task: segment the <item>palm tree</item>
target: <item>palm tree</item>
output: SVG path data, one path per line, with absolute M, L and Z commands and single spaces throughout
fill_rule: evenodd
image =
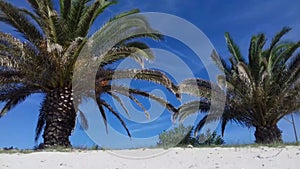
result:
M 174 118 L 184 119 L 187 115 L 200 111 L 206 113 L 209 111 L 211 95 L 210 90 L 214 88 L 220 91 L 222 87 L 226 92 L 226 100 L 225 107 L 221 108 L 223 113 L 221 116 L 213 112 L 205 115 L 199 122 L 195 128 L 195 134 L 203 127 L 205 123 L 215 121 L 221 118 L 222 135 L 228 122 L 234 122 L 243 126 L 255 128 L 255 137 L 257 143 L 267 143 L 282 142 L 281 131 L 276 124 L 284 117 L 300 109 L 300 104 L 299 100 L 300 94 L 300 53 L 296 53 L 300 46 L 300 42 L 293 42 L 281 40 L 283 36 L 292 29 L 285 27 L 279 33 L 275 35 L 269 46 L 265 48 L 266 38 L 264 34 L 259 34 L 251 38 L 249 50 L 248 58 L 243 57 L 239 49 L 227 32 L 225 36 L 227 44 L 231 56 L 228 62 L 221 58 L 214 51 L 211 56 L 219 68 L 224 72 L 225 76 L 218 77 L 218 84 L 221 88 L 216 85 L 204 80 L 196 79 L 198 85 L 189 86 L 191 79 L 186 80 L 182 83 L 180 88 L 181 92 L 195 95 L 200 97 L 200 101 L 194 101 L 183 105 L 179 108 L 179 112 Z M 202 92 L 194 92 L 197 90 Z
M 28 96 L 38 93 L 44 94 L 44 99 L 41 104 L 35 139 L 36 142 L 44 128 L 43 138 L 45 147 L 56 146 L 70 146 L 69 137 L 74 129 L 77 112 L 82 115 L 83 113 L 75 107 L 73 101 L 77 102 L 81 100 L 80 98 L 74 98 L 72 81 L 75 68 L 79 69 L 82 67 L 83 71 L 87 71 L 87 67 L 81 65 L 82 62 L 77 60 L 82 50 L 88 41 L 90 28 L 101 13 L 108 7 L 116 3 L 115 1 L 99 0 L 60 0 L 58 9 L 54 6 L 54 2 L 49 0 L 28 0 L 31 9 L 26 9 L 18 8 L 7 2 L 0 0 L 0 21 L 5 23 L 12 27 L 22 37 L 18 38 L 6 33 L 0 32 L 0 102 L 6 103 L 0 113 L 0 117 L 25 100 Z M 141 107 L 144 107 L 134 96 L 139 95 L 153 99 L 161 103 L 171 110 L 177 111 L 172 105 L 161 99 L 144 91 L 120 85 L 115 86 L 115 91 L 110 90 L 112 86 L 110 81 L 116 78 L 131 78 L 149 81 L 163 85 L 175 93 L 176 88 L 166 75 L 158 71 L 149 70 L 145 69 L 141 70 L 125 70 L 119 71 L 118 75 L 113 76 L 114 70 L 107 69 L 110 64 L 128 57 L 132 57 L 141 63 L 143 58 L 154 58 L 150 50 L 144 50 L 149 48 L 145 43 L 137 41 L 136 38 L 151 38 L 155 40 L 159 40 L 163 37 L 153 30 L 143 17 L 135 17 L 135 22 L 140 24 L 123 23 L 120 27 L 123 32 L 130 33 L 137 31 L 144 33 L 132 36 L 117 43 L 97 57 L 101 57 L 102 61 L 97 74 L 95 86 L 96 100 L 103 118 L 106 124 L 106 109 L 117 117 L 125 128 L 129 136 L 131 136 L 121 116 L 106 101 L 101 98 L 101 94 L 106 93 L 110 95 L 119 102 L 126 112 L 126 108 L 118 94 L 127 96 Z M 132 10 L 121 14 L 114 17 L 103 26 L 106 30 L 116 30 L 119 28 L 108 28 L 108 24 L 119 19 L 140 12 L 137 10 Z M 89 91 L 83 91 L 80 97 L 89 96 Z M 113 38 L 110 34 L 106 34 L 107 38 Z M 96 57 L 91 55 L 89 58 Z M 84 121 L 84 115 L 81 119 Z

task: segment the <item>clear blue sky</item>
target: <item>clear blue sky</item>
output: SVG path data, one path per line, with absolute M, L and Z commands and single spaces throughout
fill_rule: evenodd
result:
M 241 47 L 242 53 L 246 56 L 249 44 L 250 37 L 255 34 L 264 32 L 269 39 L 284 26 L 289 26 L 294 29 L 286 37 L 292 40 L 300 40 L 300 24 L 299 20 L 300 12 L 300 2 L 296 0 L 269 0 L 263 1 L 255 0 L 245 1 L 233 0 L 223 1 L 212 0 L 208 1 L 196 0 L 183 1 L 179 0 L 119 0 L 119 4 L 115 5 L 110 8 L 103 14 L 92 28 L 91 33 L 95 32 L 106 21 L 115 14 L 135 8 L 139 8 L 143 12 L 162 12 L 172 14 L 187 20 L 195 25 L 205 33 L 221 56 L 228 57 L 228 53 L 224 38 L 224 32 L 230 32 L 236 43 Z M 171 126 L 170 115 L 168 112 L 155 112 L 161 109 L 158 105 L 154 112 L 150 112 L 154 121 L 149 123 L 146 118 L 144 124 L 131 122 L 137 118 L 140 120 L 144 118 L 137 115 L 126 120 L 132 133 L 135 138 L 147 138 L 142 140 L 119 137 L 117 132 L 113 132 L 110 128 L 107 136 L 102 124 L 101 118 L 91 118 L 100 126 L 94 126 L 90 129 L 98 129 L 88 133 L 96 134 L 92 137 L 98 139 L 102 146 L 113 148 L 121 148 L 145 146 L 154 145 L 157 140 L 154 136 Z M 21 148 L 32 148 L 34 145 L 34 131 L 41 100 L 43 96 L 39 95 L 33 95 L 6 115 L 6 116 L 0 119 L 0 147 L 6 147 L 13 146 Z M 227 127 L 225 135 L 225 141 L 232 144 L 241 143 L 252 143 L 254 139 L 253 133 L 254 129 L 249 130 L 232 124 Z M 94 144 L 81 129 L 77 127 L 71 138 L 73 146 L 90 146 Z M 292 130 L 292 125 L 284 120 L 279 123 L 279 127 L 283 132 L 283 139 L 287 142 L 291 142 L 295 140 Z M 173 52 L 184 57 L 191 55 L 191 52 L 181 45 L 170 42 L 164 42 L 163 48 L 175 49 Z M 117 131 L 124 132 L 117 121 L 113 118 L 110 118 L 110 124 Z M 7 0 L 18 6 L 23 7 L 27 7 L 25 0 Z M 0 23 L 0 31 L 13 33 L 10 28 Z M 300 115 L 296 117 L 297 128 L 300 129 Z M 202 76 L 206 77 L 205 72 L 198 72 L 200 77 Z M 145 105 L 150 105 L 149 101 L 144 100 Z M 147 88 L 152 91 L 157 86 Z M 86 111 L 93 111 L 92 106 Z M 173 97 L 169 99 L 175 100 Z

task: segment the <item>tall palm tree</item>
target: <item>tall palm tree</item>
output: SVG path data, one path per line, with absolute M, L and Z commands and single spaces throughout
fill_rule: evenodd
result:
M 300 53 L 296 53 L 300 46 L 300 42 L 283 41 L 282 37 L 292 29 L 285 27 L 279 33 L 275 35 L 268 47 L 266 47 L 266 38 L 264 34 L 259 34 L 251 38 L 249 50 L 248 59 L 242 56 L 240 50 L 227 32 L 225 36 L 227 44 L 231 56 L 228 63 L 214 52 L 211 54 L 212 58 L 220 69 L 224 72 L 225 77 L 218 77 L 218 84 L 221 88 L 215 86 L 217 85 L 204 80 L 196 79 L 197 85 L 189 86 L 191 79 L 187 80 L 182 83 L 180 88 L 181 92 L 195 95 L 200 97 L 200 101 L 195 101 L 182 105 L 179 109 L 179 113 L 174 117 L 183 119 L 189 114 L 200 111 L 205 113 L 209 112 L 212 86 L 220 92 L 222 87 L 226 92 L 226 101 L 225 106 L 222 110 L 223 114 L 219 115 L 213 112 L 204 116 L 195 127 L 195 134 L 203 127 L 206 122 L 216 121 L 221 118 L 222 135 L 228 122 L 234 122 L 243 126 L 255 128 L 255 137 L 257 143 L 265 143 L 282 142 L 281 131 L 278 127 L 277 124 L 283 117 L 300 109 Z M 202 92 L 194 92 L 197 90 Z
M 70 146 L 69 137 L 74 129 L 77 112 L 82 115 L 83 113 L 75 107 L 73 101 L 77 102 L 81 98 L 74 98 L 72 81 L 75 68 L 81 68 L 87 71 L 87 67 L 81 65 L 82 62 L 77 60 L 82 50 L 88 41 L 90 28 L 101 13 L 108 7 L 116 3 L 115 1 L 99 0 L 60 0 L 58 9 L 54 6 L 54 2 L 50 0 L 26 0 L 32 9 L 18 8 L 4 0 L 0 0 L 0 21 L 5 23 L 12 27 L 23 38 L 17 38 L 10 34 L 0 32 L 0 102 L 6 103 L 0 113 L 0 118 L 14 107 L 25 100 L 29 96 L 36 93 L 40 93 L 44 94 L 44 99 L 42 102 L 36 132 L 36 141 L 44 128 L 43 138 L 45 147 L 56 146 Z M 134 96 L 139 95 L 153 99 L 161 103 L 171 110 L 177 111 L 173 106 L 162 99 L 141 90 L 120 85 L 116 85 L 114 91 L 110 90 L 112 86 L 111 80 L 118 78 L 130 78 L 149 81 L 163 85 L 175 93 L 176 88 L 166 75 L 158 71 L 149 70 L 145 69 L 141 70 L 123 70 L 113 76 L 114 70 L 108 69 L 108 65 L 128 57 L 132 57 L 141 63 L 143 58 L 153 58 L 153 54 L 148 50 L 144 50 L 149 48 L 146 44 L 137 40 L 137 38 L 146 37 L 156 40 L 163 39 L 160 35 L 152 29 L 143 17 L 136 17 L 134 22 L 139 24 L 125 23 L 119 27 L 123 32 L 132 33 L 139 31 L 144 33 L 129 37 L 117 43 L 106 51 L 101 55 L 95 56 L 102 59 L 101 65 L 97 67 L 98 71 L 96 78 L 95 87 L 96 99 L 102 116 L 106 124 L 106 114 L 105 110 L 107 110 L 117 117 L 125 128 L 130 137 L 130 133 L 121 117 L 113 108 L 110 104 L 101 98 L 101 94 L 106 93 L 110 95 L 119 102 L 127 113 L 127 110 L 118 94 L 125 95 L 135 102 L 142 108 L 144 107 Z M 107 28 L 108 23 L 139 12 L 138 10 L 133 10 L 113 17 L 103 28 L 111 31 L 119 28 Z M 88 96 L 90 91 L 82 91 L 81 97 Z M 113 38 L 109 33 L 106 38 Z M 100 43 L 100 48 L 106 45 Z M 84 116 L 82 118 L 84 122 Z

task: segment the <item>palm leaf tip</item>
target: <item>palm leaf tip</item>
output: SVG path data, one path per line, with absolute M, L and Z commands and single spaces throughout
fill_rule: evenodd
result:
M 45 111 L 43 110 L 41 110 L 39 114 L 39 116 L 36 128 L 35 135 L 35 142 L 37 142 L 45 125 Z
M 84 113 L 79 109 L 80 124 L 83 129 L 86 130 L 88 129 L 88 121 Z
M 23 96 L 18 98 L 13 98 L 6 102 L 5 106 L 3 107 L 0 113 L 0 118 L 3 116 L 9 111 L 13 108 L 18 104 L 24 101 L 28 95 Z
M 22 10 L 5 1 L 1 0 L 0 3 L 0 11 L 1 9 L 0 18 L 0 22 L 4 22 L 9 25 L 16 29 L 16 31 L 20 32 L 27 40 L 29 40 L 34 43 L 43 38 L 43 36 L 39 29 L 38 30 L 35 26 L 29 19 L 22 11 Z
M 199 131 L 202 129 L 206 122 L 208 117 L 208 115 L 205 115 L 199 122 L 195 128 L 194 131 L 194 136 L 196 137 Z
M 131 137 L 131 134 L 125 123 L 125 122 L 121 117 L 118 112 L 113 109 L 108 103 L 98 98 L 96 98 L 97 103 L 100 110 L 102 116 L 104 120 L 106 128 L 106 132 L 108 133 L 108 128 L 107 119 L 104 108 L 103 107 L 103 106 L 113 114 L 120 122 L 124 129 L 125 129 L 128 136 Z
M 224 137 L 225 129 L 225 128 L 227 124 L 227 122 L 222 121 L 222 129 L 221 127 L 222 132 L 221 130 L 222 137 Z
M 102 101 L 103 102 L 100 98 L 96 96 L 96 100 L 98 108 L 100 112 L 105 126 L 106 132 L 107 134 L 108 132 L 108 123 L 107 125 L 108 121 L 107 123 L 107 117 L 104 109 L 102 105 Z
M 0 113 L 0 118 L 1 118 L 6 114 L 8 110 L 5 108 L 3 108 Z
M 283 27 L 281 31 L 280 32 L 276 34 L 272 40 L 271 44 L 270 45 L 270 50 L 274 49 L 273 48 L 280 40 L 284 35 L 291 31 L 291 28 L 289 27 Z
M 230 32 L 226 32 L 225 34 L 225 38 L 229 52 L 230 52 L 235 60 L 236 61 L 240 61 L 244 62 L 244 58 L 242 56 L 239 48 L 234 42 L 229 33 Z

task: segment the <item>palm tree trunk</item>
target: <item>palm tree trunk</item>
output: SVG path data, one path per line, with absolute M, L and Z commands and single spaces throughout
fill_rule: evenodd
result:
M 45 113 L 45 121 L 46 123 L 43 136 L 44 140 L 44 147 L 53 147 L 60 146 L 67 147 L 71 146 L 69 138 L 75 126 L 76 114 L 74 107 L 73 100 L 73 94 L 71 88 L 58 88 L 48 93 L 43 103 L 42 108 Z
M 257 126 L 256 129 L 255 133 L 254 133 L 256 140 L 255 142 L 261 144 L 265 144 L 280 143 L 282 142 L 282 138 L 281 131 L 277 126 L 278 125 L 273 126 L 267 125 L 269 126 Z

